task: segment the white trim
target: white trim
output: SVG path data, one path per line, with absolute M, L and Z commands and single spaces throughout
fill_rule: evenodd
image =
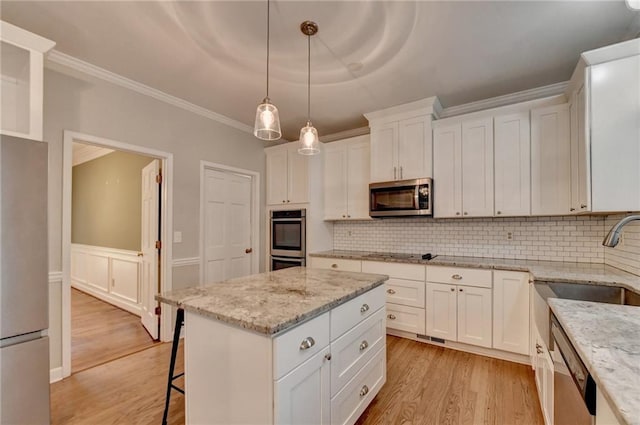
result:
M 73 156 L 73 166 L 79 165 L 86 162 L 96 159 L 114 152 L 112 149 L 103 148 L 95 146 L 78 143 L 74 143 Z
M 421 115 L 433 115 L 436 119 L 442 115 L 442 107 L 438 97 L 436 95 L 431 97 L 416 101 L 394 106 L 380 110 L 363 114 L 368 121 L 370 127 L 372 121 L 377 121 L 381 123 L 386 122 L 410 118 Z
M 63 367 L 60 367 L 56 368 L 50 369 L 50 383 L 52 383 L 60 381 L 64 378 L 63 371 Z
M 570 81 L 566 81 L 549 85 L 491 98 L 456 106 L 444 108 L 438 118 L 444 118 L 500 107 L 556 95 L 564 94 L 566 88 Z
M 204 182 L 205 176 L 205 171 L 208 169 L 229 173 L 233 173 L 243 175 L 251 178 L 252 186 L 252 193 L 251 200 L 252 204 L 251 211 L 251 246 L 253 253 L 251 264 L 251 274 L 259 273 L 260 243 L 260 177 L 260 173 L 253 171 L 201 160 L 200 164 L 200 240 L 199 244 L 200 250 L 200 285 L 204 285 L 205 271 L 204 263 L 206 259 L 204 245 L 205 241 L 204 236 L 204 212 L 205 186 Z
M 99 246 L 82 244 L 72 243 L 72 249 L 75 249 L 79 251 L 104 254 L 107 254 L 111 256 L 118 256 L 123 257 L 129 260 L 134 259 L 138 259 L 138 251 L 114 248 Z
M 61 271 L 50 271 L 48 274 L 48 280 L 49 284 L 53 284 L 57 283 L 62 282 L 63 278 L 63 272 Z
M 322 143 L 328 143 L 349 138 L 365 135 L 370 133 L 370 127 L 360 127 L 358 128 L 352 129 L 339 132 L 319 137 Z
M 188 257 L 186 258 L 173 259 L 173 267 L 197 266 L 200 266 L 200 257 Z
M 30 32 L 4 21 L 0 21 L 0 39 L 17 46 L 27 49 L 36 51 L 40 53 L 45 53 L 54 47 L 56 43 L 55 42 L 38 35 Z
M 162 216 L 161 237 L 163 244 L 160 261 L 161 267 L 161 291 L 170 291 L 172 287 L 172 235 L 170 230 L 173 226 L 173 154 L 155 149 L 129 144 L 73 131 L 65 130 L 63 142 L 62 197 L 62 270 L 63 275 L 62 290 L 62 363 L 63 377 L 69 376 L 71 372 L 71 334 L 70 295 L 71 285 L 70 270 L 71 234 L 71 193 L 72 171 L 72 156 L 73 142 L 76 141 L 154 157 L 160 159 L 162 163 L 163 175 L 161 212 Z M 166 313 L 160 316 L 160 341 L 168 341 L 172 340 L 172 332 L 173 314 L 172 309 L 165 309 Z
M 47 56 L 46 67 L 50 68 L 49 64 L 51 63 L 63 66 L 103 80 L 183 109 L 212 120 L 232 127 L 247 133 L 253 134 L 253 127 L 228 117 L 169 94 L 136 81 L 122 76 L 54 49 Z

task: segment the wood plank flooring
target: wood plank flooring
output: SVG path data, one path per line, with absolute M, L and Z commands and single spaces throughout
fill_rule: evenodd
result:
M 102 364 L 153 346 L 156 342 L 152 339 L 141 324 L 139 317 L 109 304 L 76 289 L 71 290 L 71 340 L 72 348 L 71 363 L 72 373 Z
M 448 424 L 542 425 L 543 421 L 535 388 L 533 373 L 529 366 L 473 355 L 396 337 L 387 336 L 387 382 L 373 402 L 358 421 L 356 425 L 399 424 L 413 425 Z M 165 343 L 120 359 L 83 371 L 51 386 L 52 424 L 161 424 L 171 344 Z M 184 424 L 184 397 L 173 390 L 169 424 Z M 177 372 L 183 371 L 182 344 L 177 363 Z M 182 380 L 177 380 L 178 385 L 183 385 Z

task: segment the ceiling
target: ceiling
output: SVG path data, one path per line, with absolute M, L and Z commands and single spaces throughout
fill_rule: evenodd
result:
M 295 141 L 306 120 L 307 41 L 298 28 L 301 22 L 310 18 L 319 24 L 319 33 L 311 39 L 311 117 L 321 136 L 368 125 L 362 114 L 435 95 L 448 107 L 568 80 L 581 52 L 627 39 L 640 33 L 639 12 L 629 10 L 623 1 L 496 1 L 447 2 L 425 1 L 271 1 L 271 66 L 270 97 L 279 109 L 284 137 Z M 1 1 L 2 19 L 55 41 L 59 51 L 160 90 L 253 127 L 255 108 L 265 95 L 266 40 L 266 1 L 123 2 L 115 1 Z

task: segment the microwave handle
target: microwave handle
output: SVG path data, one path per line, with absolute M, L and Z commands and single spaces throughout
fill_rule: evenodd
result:
M 420 208 L 419 205 L 419 191 L 420 185 L 415 185 L 414 192 L 414 204 L 413 206 L 415 210 L 418 210 Z

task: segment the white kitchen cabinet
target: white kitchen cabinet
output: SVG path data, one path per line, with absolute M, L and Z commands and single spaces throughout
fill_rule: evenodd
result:
M 44 55 L 55 46 L 54 42 L 19 28 L 6 22 L 0 21 L 0 40 L 1 64 L 0 75 L 1 85 L 0 90 L 2 94 L 1 105 L 2 116 L 0 132 L 7 135 L 42 141 L 43 137 L 43 71 Z
M 487 118 L 457 124 L 438 126 L 434 131 L 434 191 L 435 217 L 468 217 L 493 216 L 494 207 L 493 132 L 493 118 Z
M 306 203 L 309 201 L 309 186 L 308 169 L 310 160 L 308 156 L 297 154 L 298 145 L 294 142 L 265 149 L 266 157 L 266 165 L 267 205 L 276 205 Z
M 360 260 L 342 259 L 335 258 L 315 257 L 311 257 L 311 267 L 316 268 L 329 269 L 345 271 L 360 272 L 362 267 Z
M 590 157 L 587 134 L 586 109 L 586 92 L 584 84 L 571 96 L 570 110 L 571 134 L 570 133 L 571 165 L 571 205 L 570 210 L 573 214 L 591 210 L 590 164 Z
M 530 289 L 528 273 L 495 270 L 493 274 L 493 348 L 525 355 L 529 355 L 530 335 Z
M 370 182 L 375 182 L 412 179 L 432 177 L 432 130 L 431 123 L 434 115 L 436 116 L 442 110 L 437 98 L 434 97 L 366 114 L 371 131 L 371 166 Z
M 536 351 L 534 359 L 535 373 L 535 380 L 544 421 L 546 425 L 553 425 L 553 419 L 554 415 L 553 411 L 554 389 L 554 368 L 552 359 L 548 350 L 540 335 L 536 333 Z
M 283 377 L 275 383 L 274 406 L 275 424 L 300 424 L 304 423 L 321 425 L 330 423 L 331 407 L 330 402 L 330 362 L 326 359 L 326 354 L 323 350 Z
M 486 347 L 492 347 L 492 290 L 488 288 L 484 288 L 463 286 L 457 286 L 457 341 L 468 344 Z
M 531 210 L 533 215 L 566 215 L 570 213 L 571 191 L 570 130 L 569 109 L 567 104 L 562 104 L 531 110 Z
M 526 216 L 532 214 L 530 205 L 531 195 L 530 161 L 531 157 L 530 148 L 530 129 L 529 112 L 494 117 L 494 135 L 495 181 L 494 185 L 495 211 L 495 216 Z
M 426 335 L 452 341 L 457 341 L 457 293 L 455 285 L 442 284 L 427 282 L 426 287 Z
M 369 182 L 370 162 L 369 135 L 364 135 L 328 144 L 324 151 L 324 216 L 325 220 L 358 219 L 369 219 L 369 193 L 368 186 Z

